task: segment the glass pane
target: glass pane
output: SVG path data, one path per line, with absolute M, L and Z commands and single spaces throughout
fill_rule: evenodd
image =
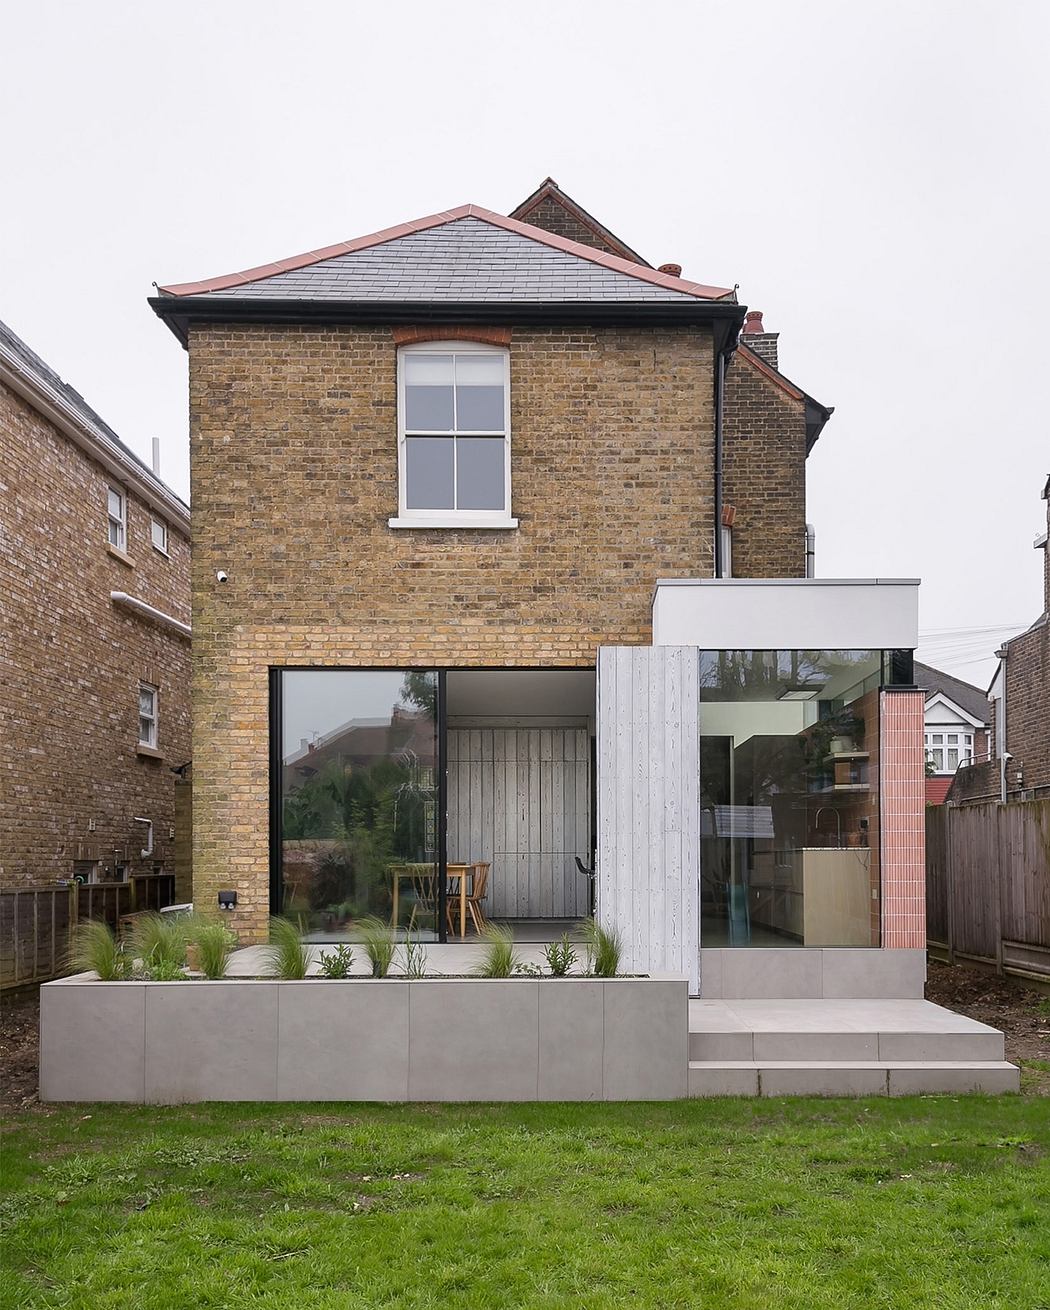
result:
M 166 525 L 158 519 L 151 520 L 152 541 L 155 546 L 162 549 L 166 549 L 167 539 L 167 534 Z
M 701 939 L 704 946 L 879 946 L 880 877 L 877 852 L 879 705 L 882 659 L 880 650 L 701 651 Z
M 451 431 L 453 427 L 453 357 L 449 355 L 410 355 L 403 358 L 405 386 L 405 423 L 407 431 Z
M 153 746 L 155 743 L 154 739 L 155 723 L 153 719 L 140 718 L 139 729 L 139 743 Z
M 358 940 L 361 918 L 375 915 L 432 940 L 437 929 L 437 674 L 429 671 L 326 670 L 286 671 L 282 675 L 282 773 L 271 784 L 279 788 L 282 823 L 279 911 L 302 921 L 306 935 L 314 941 Z
M 110 515 L 118 519 L 122 518 L 123 514 L 123 499 L 120 493 L 110 489 L 108 493 L 108 508 Z
M 406 474 L 406 509 L 453 509 L 454 505 L 453 439 L 441 437 L 418 438 L 408 437 L 405 442 Z
M 460 355 L 456 357 L 456 431 L 503 432 L 505 419 L 504 400 L 504 360 L 501 355 Z
M 152 715 L 154 711 L 154 694 L 152 690 L 140 688 L 139 699 L 140 714 L 145 715 Z
M 947 763 L 949 772 L 953 772 L 957 770 L 959 762 L 959 752 L 957 748 L 949 748 L 947 752 Z
M 501 438 L 461 438 L 457 439 L 457 509 L 500 510 L 505 509 L 505 440 Z
M 427 386 L 407 386 L 405 393 L 405 431 L 451 431 L 453 427 L 453 387 Z
M 119 549 L 123 549 L 124 539 L 124 532 L 123 525 L 119 522 L 113 519 L 109 519 L 108 526 L 108 538 L 110 544 Z
M 957 744 L 959 740 L 958 734 L 947 734 L 947 744 Z

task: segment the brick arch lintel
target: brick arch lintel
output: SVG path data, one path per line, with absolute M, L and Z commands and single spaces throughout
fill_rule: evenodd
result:
M 438 325 L 420 326 L 393 326 L 392 333 L 395 345 L 400 346 L 434 341 L 459 340 L 504 347 L 509 346 L 511 341 L 511 328 L 503 326 L 467 325 Z

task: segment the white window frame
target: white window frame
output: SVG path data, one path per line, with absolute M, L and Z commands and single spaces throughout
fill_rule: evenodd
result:
M 107 489 L 107 543 L 114 549 L 125 554 L 127 546 L 127 497 L 124 489 L 109 483 Z M 120 510 L 119 517 L 113 514 L 110 504 L 110 499 L 113 495 L 119 498 Z M 114 528 L 118 539 L 114 540 Z
M 964 725 L 931 725 L 926 728 L 924 737 L 926 757 L 933 765 L 935 773 L 940 776 L 953 776 L 959 768 L 972 761 L 974 749 L 974 730 Z M 954 767 L 949 766 L 948 753 L 951 749 L 957 752 L 957 761 Z M 949 742 L 949 737 L 955 737 L 955 742 Z
M 512 447 L 510 417 L 510 352 L 506 347 L 457 340 L 430 342 L 399 347 L 397 361 L 398 516 L 387 520 L 391 528 L 479 528 L 500 529 L 517 528 L 518 520 L 511 515 L 511 463 Z M 500 510 L 412 509 L 407 507 L 405 394 L 405 358 L 427 354 L 484 354 L 502 358 L 504 370 L 504 428 L 505 460 L 504 508 Z M 449 431 L 421 435 L 477 437 L 502 435 L 494 433 Z
M 166 521 L 155 514 L 151 514 L 150 521 L 150 533 L 151 543 L 154 549 L 165 556 L 169 554 L 168 544 L 169 536 L 169 529 Z M 157 529 L 160 530 L 162 544 L 158 544 L 157 535 Z
M 138 747 L 154 750 L 158 749 L 159 733 L 159 692 L 157 687 L 149 683 L 141 681 L 138 686 Z M 143 714 L 141 706 L 142 692 L 149 692 L 152 697 L 152 715 Z M 142 736 L 144 722 L 149 724 L 147 739 Z

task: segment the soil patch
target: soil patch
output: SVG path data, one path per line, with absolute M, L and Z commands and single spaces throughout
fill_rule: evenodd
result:
M 39 988 L 26 988 L 0 998 L 0 1112 L 6 1113 L 27 1108 L 37 1102 L 38 1084 L 38 1036 Z

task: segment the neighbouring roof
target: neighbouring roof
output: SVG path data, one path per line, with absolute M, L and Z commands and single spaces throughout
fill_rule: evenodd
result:
M 940 692 L 967 713 L 986 725 L 990 723 L 992 717 L 990 704 L 985 693 L 977 687 L 934 668 L 916 661 L 914 665 L 914 683 L 926 693 L 926 699 Z
M 221 296 L 229 301 L 242 298 L 415 303 L 445 302 L 491 304 L 591 302 L 687 302 L 732 299 L 733 289 L 707 286 L 671 276 L 470 204 L 347 242 L 238 273 L 199 282 L 158 287 L 162 297 Z
M 925 778 L 925 804 L 930 805 L 939 805 L 944 803 L 954 780 L 955 775 L 936 775 Z
M 544 227 L 543 222 L 536 224 L 536 219 L 543 216 L 543 211 L 549 207 L 559 209 L 565 213 L 572 222 L 588 235 L 589 239 L 584 244 L 594 243 L 609 252 L 646 267 L 653 267 L 645 259 L 614 234 L 560 188 L 552 178 L 548 177 L 538 188 L 511 212 L 510 218 Z
M 129 447 L 72 386 L 67 383 L 8 326 L 0 320 L 0 377 L 35 408 L 69 435 L 76 434 L 79 444 L 90 451 L 110 472 L 134 482 L 144 499 L 188 535 L 189 531 L 189 506 Z
M 791 398 L 796 400 L 804 407 L 806 426 L 806 455 L 810 453 L 826 424 L 834 412 L 834 406 L 825 406 L 795 384 L 776 368 L 747 346 L 745 337 L 741 337 L 736 352 L 739 359 L 757 371 Z

